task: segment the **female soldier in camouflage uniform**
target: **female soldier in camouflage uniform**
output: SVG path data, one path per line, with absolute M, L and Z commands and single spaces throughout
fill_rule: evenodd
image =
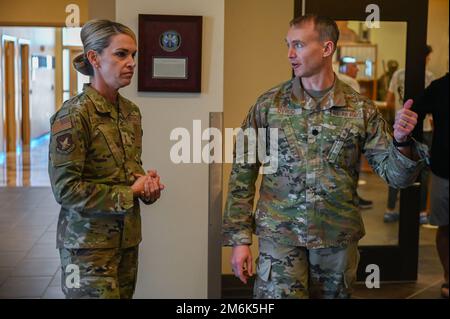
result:
M 74 59 L 74 67 L 80 72 L 91 77 L 91 83 L 84 86 L 82 93 L 65 102 L 61 109 L 51 118 L 51 135 L 49 155 L 49 172 L 53 193 L 61 207 L 57 231 L 57 247 L 60 251 L 62 270 L 62 288 L 67 298 L 132 298 L 135 288 L 138 260 L 138 245 L 141 240 L 141 228 L 139 198 L 147 204 L 155 202 L 160 196 L 160 192 L 164 187 L 155 171 L 149 171 L 147 176 L 141 165 L 142 138 L 141 115 L 138 107 L 118 93 L 119 89 L 130 84 L 135 69 L 136 39 L 132 30 L 121 24 L 105 20 L 95 20 L 87 23 L 80 31 L 85 53 Z

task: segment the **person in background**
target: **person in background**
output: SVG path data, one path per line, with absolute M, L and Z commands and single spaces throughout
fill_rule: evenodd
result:
M 434 128 L 432 137 L 431 154 L 431 186 L 430 195 L 431 209 L 430 224 L 438 226 L 436 237 L 436 246 L 444 272 L 444 282 L 441 288 L 442 297 L 449 299 L 449 192 L 449 120 L 450 116 L 449 111 L 450 107 L 448 90 L 449 86 L 449 72 L 446 75 L 432 82 L 426 89 L 423 95 L 414 106 L 414 110 L 418 115 L 418 120 L 424 119 L 427 114 L 432 114 L 434 121 Z
M 389 87 L 386 99 L 388 109 L 391 109 L 397 111 L 402 107 L 404 99 L 405 81 L 405 69 L 400 69 L 393 74 Z M 428 224 L 427 200 L 428 192 L 429 169 L 424 169 L 421 174 L 420 203 L 420 224 Z M 395 210 L 399 190 L 394 188 L 390 187 L 388 189 L 388 196 L 387 209 L 383 218 L 384 222 L 389 223 L 398 221 L 399 217 L 399 212 Z M 429 143 L 431 139 L 430 139 L 432 127 L 431 123 L 432 119 L 431 115 L 427 115 L 423 121 L 424 141 Z M 432 71 L 426 70 L 425 75 L 425 88 L 429 86 L 434 79 Z M 430 55 L 432 51 L 431 46 L 427 45 L 426 50 L 425 64 L 428 65 L 430 60 Z M 429 148 L 432 145 L 428 144 Z
M 393 75 L 397 70 L 399 66 L 398 62 L 395 60 L 388 60 L 387 65 L 387 69 L 383 75 L 377 80 L 377 100 L 380 101 L 385 101 L 389 86 L 390 83 Z M 383 67 L 384 65 L 384 60 L 383 62 Z M 393 118 L 392 121 L 393 123 Z
M 356 79 L 359 71 L 356 58 L 349 56 L 345 56 L 340 58 L 339 63 L 339 71 L 338 75 L 339 79 L 351 87 L 357 92 L 360 93 L 360 87 L 359 83 Z

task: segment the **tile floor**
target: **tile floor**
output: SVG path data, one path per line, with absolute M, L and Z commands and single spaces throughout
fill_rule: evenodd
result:
M 49 187 L 37 187 L 35 188 L 0 188 L 0 298 L 64 298 L 60 287 L 59 256 L 55 245 L 56 239 L 56 225 L 59 208 L 53 197 Z
M 46 298 L 55 299 L 64 297 L 61 291 L 60 282 L 59 258 L 57 249 L 55 248 L 57 219 L 59 208 L 53 197 L 50 188 L 46 187 L 24 188 L 8 188 L 0 187 L 0 298 Z M 355 291 L 354 298 L 439 298 L 440 284 L 442 283 L 440 266 L 435 248 L 432 244 L 436 229 L 421 228 L 421 244 L 419 252 L 419 274 L 417 282 L 390 284 L 383 284 L 381 288 L 369 290 L 363 285 L 357 285 Z M 234 292 L 230 290 L 224 293 L 224 297 L 248 297 L 248 291 L 241 291 L 241 286 Z
M 8 157 L 14 163 L 8 166 L 4 158 L 0 160 L 0 298 L 63 298 L 60 285 L 59 255 L 55 247 L 56 237 L 56 229 L 59 207 L 54 199 L 49 186 L 47 169 L 48 153 L 48 137 L 44 137 L 32 146 L 29 161 L 25 160 L 26 151 L 20 156 Z M 439 296 L 442 272 L 434 245 L 435 229 L 421 228 L 419 259 L 419 276 L 416 283 L 386 284 L 380 289 L 369 290 L 362 286 L 356 286 L 354 298 L 435 298 Z M 373 200 L 374 208 L 362 212 L 367 234 L 360 244 L 389 245 L 398 243 L 398 223 L 386 224 L 382 222 L 387 198 L 387 186 L 377 176 L 362 173 L 361 177 L 366 183 L 360 186 L 359 193 L 363 198 Z M 238 285 L 236 292 L 232 282 L 230 290 L 224 292 L 224 297 L 248 297 L 250 292 Z M 6 185 L 13 186 L 31 185 L 39 187 L 1 187 Z

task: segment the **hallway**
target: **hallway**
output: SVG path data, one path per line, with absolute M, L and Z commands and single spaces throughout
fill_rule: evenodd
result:
M 60 286 L 59 257 L 57 249 L 55 248 L 57 219 L 59 210 L 59 206 L 55 201 L 49 187 L 22 188 L 8 188 L 0 187 L 0 298 L 63 298 Z
M 21 156 L 21 149 L 16 154 L 16 166 L 7 165 L 15 170 L 7 170 L 5 161 L 0 162 L 0 298 L 64 298 L 60 285 L 59 254 L 55 247 L 56 239 L 56 230 L 59 207 L 52 194 L 48 177 L 48 150 L 49 134 L 32 141 L 31 150 Z M 417 282 L 394 284 L 382 284 L 381 289 L 368 289 L 362 284 L 357 285 L 354 298 L 438 298 L 441 281 L 441 270 L 434 243 L 436 229 L 421 227 L 419 255 L 419 273 Z M 396 245 L 398 241 L 398 223 L 388 224 L 383 223 L 382 218 L 386 201 L 386 186 L 376 175 L 363 173 L 361 178 L 367 182 L 359 187 L 359 191 L 362 196 L 374 200 L 374 208 L 361 211 L 368 234 L 361 241 L 362 245 L 375 244 Z M 249 298 L 252 292 L 249 288 L 233 282 L 227 284 L 223 294 L 224 298 Z M 34 187 L 20 187 L 28 184 Z M 29 158 L 28 162 L 20 160 Z M 7 185 L 16 187 L 2 187 Z
M 55 247 L 56 237 L 56 230 L 59 206 L 54 199 L 50 188 L 46 187 L 20 188 L 22 187 L 10 188 L 0 187 L 0 298 L 64 298 L 60 286 L 59 255 Z M 419 249 L 419 272 L 417 281 L 408 283 L 382 284 L 380 289 L 368 289 L 362 284 L 357 285 L 354 298 L 400 298 L 439 298 L 441 280 L 441 269 L 433 241 L 436 229 L 421 227 L 421 245 Z M 250 298 L 251 290 L 243 285 L 231 283 L 232 288 L 223 292 L 223 298 Z

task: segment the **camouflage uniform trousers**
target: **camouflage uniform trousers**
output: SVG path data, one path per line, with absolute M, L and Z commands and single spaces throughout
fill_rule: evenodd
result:
M 132 299 L 135 290 L 138 265 L 138 246 L 128 248 L 94 249 L 70 249 L 60 248 L 61 270 L 61 287 L 67 299 L 88 299 L 92 298 L 107 299 Z M 74 282 L 72 277 L 73 271 L 65 271 L 71 264 L 79 267 L 79 287 L 72 288 Z
M 359 261 L 359 254 L 356 242 L 344 247 L 339 247 L 316 249 L 307 249 L 303 247 L 287 246 L 278 244 L 268 239 L 259 238 L 259 256 L 257 260 L 257 276 L 254 288 L 254 298 L 263 299 L 297 298 L 301 299 L 312 298 L 328 299 L 337 298 L 350 298 L 352 285 L 356 279 L 357 268 Z

